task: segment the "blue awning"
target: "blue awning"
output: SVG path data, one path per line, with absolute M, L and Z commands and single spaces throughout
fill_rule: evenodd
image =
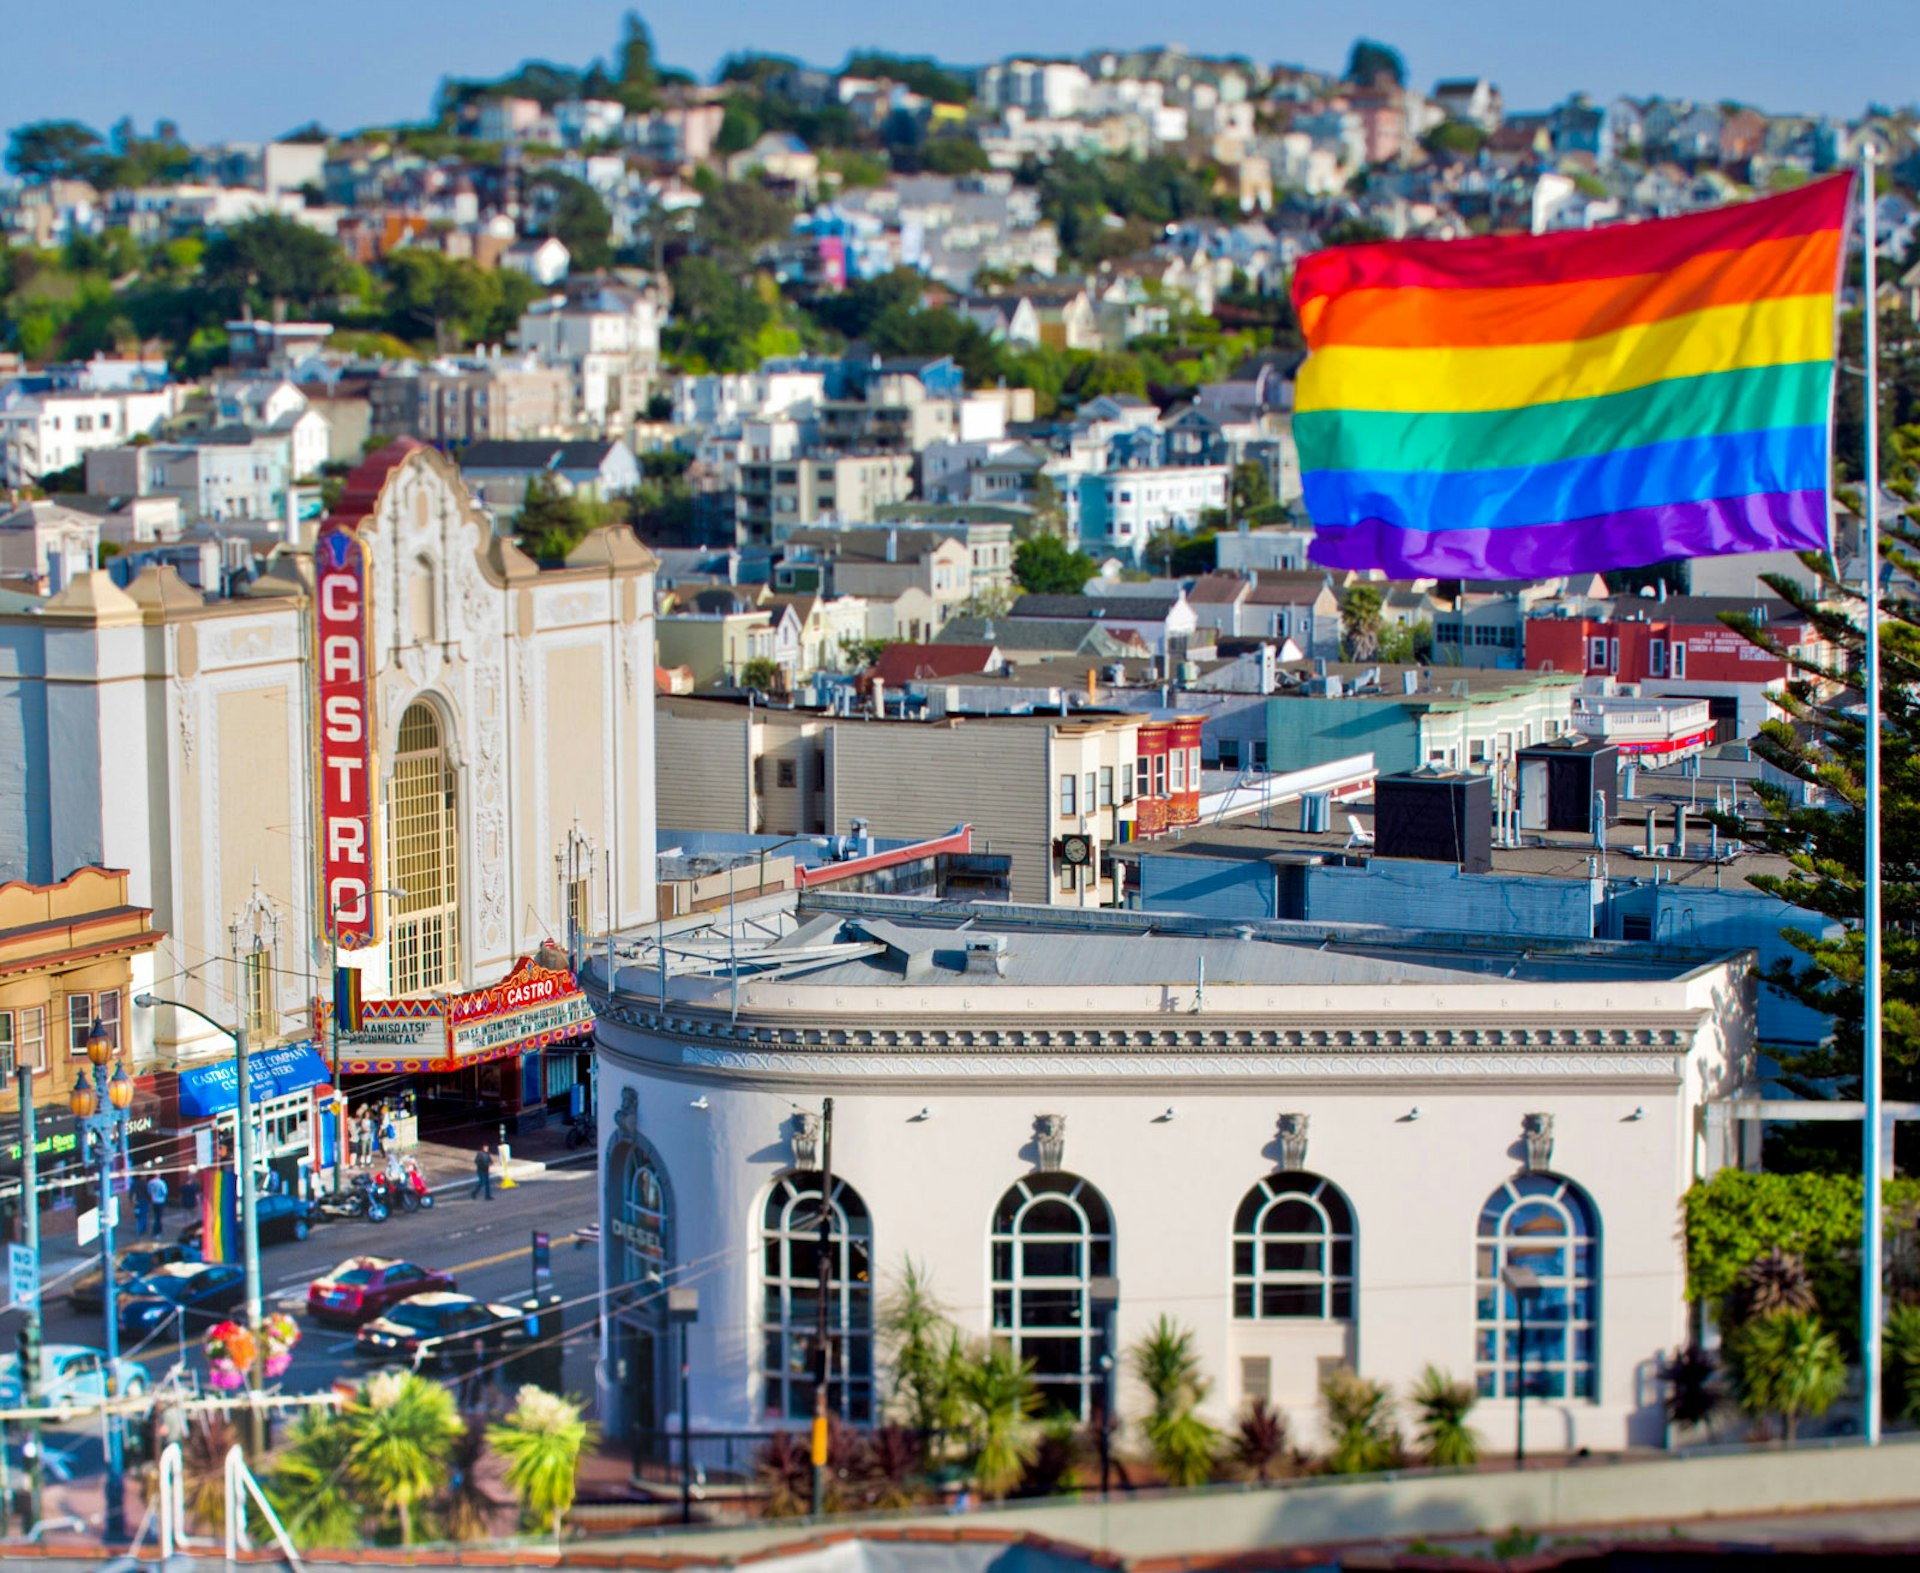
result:
M 328 1065 L 308 1042 L 304 1041 L 249 1053 L 249 1098 L 255 1104 L 329 1083 L 333 1079 Z M 236 1108 L 238 1079 L 235 1061 L 230 1060 L 185 1070 L 179 1074 L 179 1108 L 183 1119 L 207 1118 Z

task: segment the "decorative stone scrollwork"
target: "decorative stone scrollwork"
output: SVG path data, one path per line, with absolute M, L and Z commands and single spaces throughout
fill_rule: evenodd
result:
M 1034 1119 L 1034 1134 L 1038 1169 L 1043 1172 L 1057 1172 L 1063 1168 L 1066 1118 L 1065 1114 L 1041 1114 Z
M 617 1137 L 631 1143 L 638 1142 L 638 1110 L 637 1089 L 629 1084 L 623 1088 L 620 1102 L 614 1121 Z
M 798 1111 L 791 1118 L 791 1147 L 794 1165 L 797 1170 L 809 1172 L 819 1170 L 821 1149 L 821 1120 L 819 1115 L 808 1111 Z
M 1523 1115 L 1523 1134 L 1526 1167 L 1530 1171 L 1543 1171 L 1551 1167 L 1554 1139 L 1554 1115 L 1547 1112 L 1532 1112 Z
M 1283 1170 L 1290 1172 L 1304 1170 L 1307 1162 L 1310 1116 L 1303 1112 L 1287 1112 L 1279 1115 L 1277 1124 Z

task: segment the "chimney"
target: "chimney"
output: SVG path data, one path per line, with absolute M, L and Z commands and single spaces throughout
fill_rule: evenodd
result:
M 876 676 L 872 681 L 872 711 L 875 719 L 885 719 L 885 702 L 886 682 L 884 678 Z
M 886 552 L 886 560 L 889 564 L 898 563 L 898 529 L 890 528 L 887 533 Z
M 1679 805 L 1676 810 L 1674 856 L 1684 858 L 1687 853 L 1687 838 L 1689 826 L 1689 814 L 1686 805 Z
M 1649 803 L 1646 815 L 1644 853 L 1649 859 L 1655 855 L 1657 844 L 1657 824 L 1658 810 L 1656 805 Z

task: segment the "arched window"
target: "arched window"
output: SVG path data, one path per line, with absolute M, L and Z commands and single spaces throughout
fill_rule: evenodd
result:
M 1599 1256 L 1598 1220 L 1590 1201 L 1578 1186 L 1558 1176 L 1535 1172 L 1518 1175 L 1492 1193 L 1479 1218 L 1476 1260 L 1476 1380 L 1482 1397 L 1515 1397 L 1523 1388 L 1528 1396 L 1593 1399 L 1596 1390 Z M 1510 1266 L 1531 1272 L 1538 1284 L 1524 1295 L 1525 1347 L 1521 1348 L 1519 1296 L 1502 1281 L 1502 1269 Z
M 1048 1407 L 1085 1419 L 1090 1413 L 1099 1332 L 1090 1303 L 1091 1280 L 1113 1275 L 1113 1232 L 1109 1208 L 1097 1188 L 1075 1175 L 1045 1171 L 1021 1179 L 1004 1195 L 994 1216 L 992 1236 L 992 1324 L 994 1335 L 1008 1339 L 1017 1358 L 1034 1361 L 1036 1381 Z
M 663 1282 L 666 1266 L 666 1210 L 663 1185 L 652 1163 L 638 1148 L 629 1148 L 623 1169 L 615 1227 L 621 1247 L 621 1286 L 632 1292 L 644 1293 Z
M 1323 1177 L 1303 1172 L 1279 1172 L 1262 1180 L 1245 1196 L 1236 1214 L 1233 1247 L 1233 1315 L 1245 1319 L 1299 1318 L 1345 1320 L 1352 1317 L 1354 1227 L 1351 1207 L 1339 1189 Z
M 812 1414 L 819 1289 L 821 1174 L 799 1172 L 780 1178 L 769 1195 L 763 1216 L 764 1346 L 765 1413 L 769 1416 L 803 1420 Z M 837 1179 L 832 1187 L 830 1237 L 830 1353 L 828 1395 L 830 1409 L 848 1421 L 865 1424 L 873 1418 L 872 1228 L 865 1202 L 852 1187 Z
M 402 715 L 390 786 L 391 824 L 390 885 L 406 893 L 389 897 L 393 904 L 392 986 L 395 996 L 405 997 L 457 984 L 459 971 L 457 917 L 459 895 L 455 777 L 446 749 L 440 717 L 430 704 L 416 700 Z

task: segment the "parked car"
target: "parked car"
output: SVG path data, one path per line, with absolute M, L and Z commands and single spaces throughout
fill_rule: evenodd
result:
M 260 1240 L 263 1245 L 289 1240 L 305 1240 L 310 1233 L 314 1214 L 310 1201 L 282 1192 L 257 1196 L 255 1211 Z M 179 1240 L 183 1244 L 191 1244 L 197 1249 L 202 1236 L 203 1224 L 197 1219 L 180 1232 Z M 236 1209 L 235 1230 L 239 1230 L 239 1215 Z
M 107 1368 L 105 1352 L 91 1347 L 52 1343 L 42 1347 L 44 1379 L 39 1384 L 38 1399 L 47 1404 L 81 1403 L 106 1397 L 104 1378 Z M 19 1407 L 24 1401 L 19 1357 L 10 1356 L 0 1363 L 0 1407 Z M 149 1383 L 146 1371 L 134 1361 L 122 1359 L 116 1364 L 116 1387 L 119 1394 L 136 1395 L 145 1392 Z
M 307 1314 L 316 1321 L 355 1326 L 377 1316 L 407 1298 L 433 1292 L 452 1292 L 458 1288 L 453 1274 L 428 1269 L 414 1263 L 370 1256 L 355 1256 L 309 1286 Z
M 147 1332 L 184 1312 L 187 1322 L 203 1326 L 222 1319 L 245 1302 L 245 1274 L 240 1264 L 179 1262 L 166 1265 L 130 1286 L 120 1301 L 120 1327 L 123 1335 Z
M 181 1242 L 157 1242 L 128 1249 L 119 1254 L 116 1264 L 116 1284 L 123 1291 L 132 1282 L 170 1263 L 199 1261 L 197 1246 Z M 103 1305 L 103 1275 L 97 1267 L 76 1279 L 68 1290 L 67 1299 L 71 1309 L 83 1312 L 99 1312 Z
M 360 1358 L 389 1360 L 424 1366 L 457 1363 L 470 1352 L 473 1341 L 479 1339 L 487 1355 L 525 1338 L 525 1317 L 513 1307 L 485 1303 L 471 1296 L 445 1292 L 430 1292 L 403 1299 L 382 1316 L 361 1326 L 356 1336 L 355 1351 Z

